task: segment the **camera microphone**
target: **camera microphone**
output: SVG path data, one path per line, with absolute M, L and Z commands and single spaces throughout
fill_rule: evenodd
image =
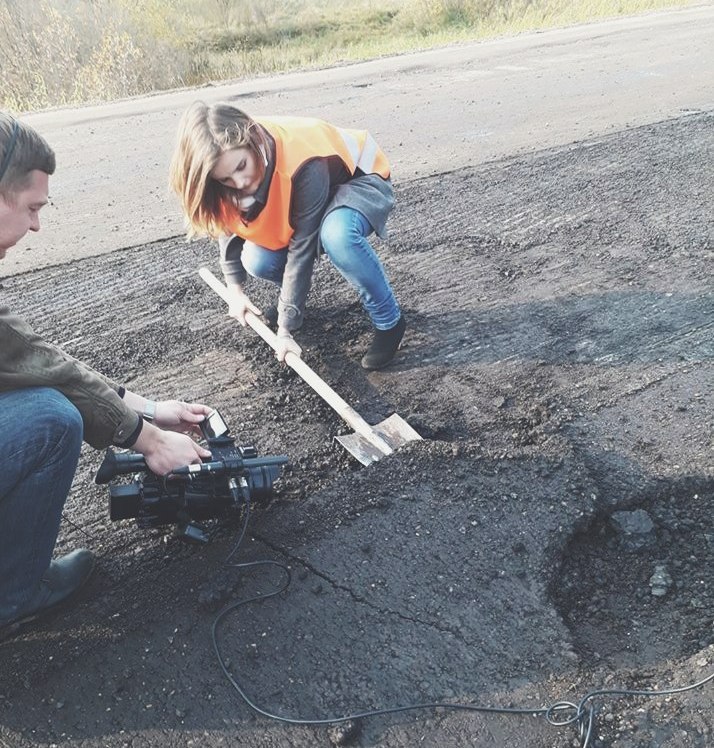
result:
M 280 473 L 274 469 L 288 463 L 287 456 L 269 456 L 264 458 L 238 457 L 231 457 L 218 461 L 209 461 L 180 467 L 171 471 L 171 475 L 190 475 L 213 474 L 218 475 L 226 473 L 231 473 L 245 469 L 252 471 L 268 469 L 276 478 Z
M 227 466 L 225 462 L 219 461 L 213 461 L 211 462 L 205 462 L 198 464 L 193 464 L 177 468 L 171 471 L 171 474 L 176 475 L 187 475 L 213 473 L 215 474 L 225 472 Z

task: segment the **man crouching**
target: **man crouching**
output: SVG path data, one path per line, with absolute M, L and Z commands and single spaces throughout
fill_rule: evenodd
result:
M 52 561 L 62 510 L 71 486 L 83 440 L 98 449 L 111 445 L 130 448 L 143 454 L 148 467 L 159 476 L 179 466 L 197 463 L 211 454 L 187 435 L 212 411 L 207 405 L 172 400 L 155 402 L 131 392 L 40 338 L 22 319 L 0 304 L 0 529 L 0 639 L 18 630 L 21 624 L 35 618 L 67 599 L 87 580 L 94 566 L 94 553 L 81 548 Z M 55 170 L 55 154 L 43 138 L 30 127 L 0 111 L 0 260 L 29 231 L 40 230 L 39 212 L 48 201 L 49 177 Z

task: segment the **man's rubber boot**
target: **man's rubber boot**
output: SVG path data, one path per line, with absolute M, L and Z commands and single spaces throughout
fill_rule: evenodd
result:
M 361 362 L 362 367 L 368 370 L 377 370 L 383 368 L 391 362 L 402 341 L 406 326 L 406 321 L 404 315 L 401 315 L 399 320 L 395 326 L 386 330 L 375 329 L 373 339 L 369 349 L 362 359 Z
M 6 638 L 17 633 L 22 625 L 34 620 L 62 603 L 82 587 L 90 577 L 95 565 L 95 556 L 91 551 L 84 549 L 79 549 L 51 562 L 34 595 L 18 616 L 14 619 L 0 626 L 0 639 Z

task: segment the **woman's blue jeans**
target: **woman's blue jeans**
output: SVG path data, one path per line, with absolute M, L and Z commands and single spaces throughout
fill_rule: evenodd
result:
M 400 308 L 376 252 L 366 238 L 373 232 L 372 226 L 359 211 L 346 207 L 340 207 L 331 211 L 324 217 L 320 229 L 320 242 L 326 254 L 337 269 L 356 291 L 375 328 L 382 330 L 390 329 L 396 325 L 401 315 Z M 241 262 L 250 275 L 281 285 L 288 254 L 288 249 L 270 250 L 250 242 L 246 241 L 241 256 Z
M 0 392 L 0 625 L 18 617 L 35 592 L 50 563 L 59 528 L 62 510 L 75 473 L 83 437 L 83 424 L 78 410 L 66 397 L 54 389 L 37 387 Z

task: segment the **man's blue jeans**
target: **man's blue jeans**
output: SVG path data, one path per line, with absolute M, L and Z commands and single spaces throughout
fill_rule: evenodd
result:
M 329 212 L 323 220 L 320 230 L 320 241 L 325 252 L 337 269 L 356 291 L 375 328 L 381 330 L 392 329 L 400 319 L 400 309 L 378 256 L 366 237 L 373 232 L 372 226 L 360 212 L 347 207 L 340 207 Z M 269 250 L 246 240 L 241 255 L 241 261 L 246 271 L 251 275 L 281 285 L 288 254 L 287 248 L 279 250 Z
M 82 419 L 76 407 L 63 395 L 54 389 L 37 387 L 0 393 L 0 625 L 16 619 L 31 599 L 50 563 L 58 532 L 63 507 L 75 473 L 83 437 Z

